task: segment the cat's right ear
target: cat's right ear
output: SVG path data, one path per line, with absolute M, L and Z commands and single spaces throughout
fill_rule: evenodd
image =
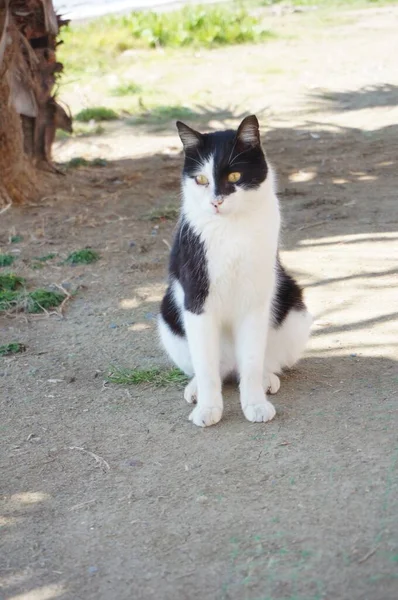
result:
M 184 150 L 191 150 L 199 146 L 202 140 L 201 134 L 180 121 L 177 121 L 176 124 L 180 138 L 184 147 Z

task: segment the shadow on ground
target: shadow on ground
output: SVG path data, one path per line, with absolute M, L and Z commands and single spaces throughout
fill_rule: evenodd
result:
M 326 111 L 339 112 L 381 107 L 393 107 L 398 105 L 398 86 L 389 83 L 384 84 L 364 87 L 358 90 L 341 92 L 337 91 L 324 91 L 315 93 L 310 96 L 310 100 L 315 100 L 318 104 L 317 111 Z

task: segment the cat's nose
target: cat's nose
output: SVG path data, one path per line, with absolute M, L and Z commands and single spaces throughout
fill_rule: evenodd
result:
M 218 207 L 219 206 L 224 202 L 224 198 L 222 197 L 215 197 L 211 202 L 214 207 Z

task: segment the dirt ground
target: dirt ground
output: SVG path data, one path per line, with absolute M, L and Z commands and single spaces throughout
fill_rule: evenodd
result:
M 189 407 L 184 402 L 181 389 L 119 386 L 103 383 L 111 365 L 128 367 L 169 366 L 156 337 L 155 316 L 165 283 L 166 265 L 174 221 L 146 219 L 150 211 L 177 202 L 181 161 L 178 140 L 170 123 L 160 132 L 140 130 L 103 136 L 98 153 L 112 159 L 105 168 L 83 168 L 52 179 L 48 194 L 39 204 L 13 208 L 1 216 L 0 240 L 3 251 L 16 251 L 16 269 L 31 285 L 58 284 L 76 293 L 63 315 L 0 317 L 1 343 L 24 342 L 26 353 L 0 359 L 1 423 L 0 597 L 9 600 L 156 600 L 395 600 L 398 596 L 398 344 L 397 307 L 398 213 L 397 208 L 398 164 L 397 8 L 359 12 L 329 31 L 288 42 L 281 40 L 265 46 L 212 51 L 208 77 L 215 99 L 220 66 L 229 55 L 240 75 L 239 61 L 270 65 L 277 55 L 282 73 L 261 87 L 265 103 L 273 108 L 265 120 L 264 145 L 279 175 L 280 200 L 284 218 L 282 259 L 305 287 L 307 302 L 316 319 L 306 357 L 285 377 L 274 401 L 278 416 L 269 424 L 251 424 L 243 419 L 235 386 L 225 387 L 225 415 L 220 425 L 202 430 L 188 422 Z M 70 267 L 52 261 L 32 270 L 32 258 L 54 252 L 61 258 L 88 244 L 102 255 L 94 265 Z M 259 82 L 248 76 L 245 89 L 231 85 L 219 95 L 240 106 L 252 96 L 259 107 Z M 73 141 L 59 145 L 57 157 L 82 152 Z M 23 241 L 9 245 L 9 235 L 23 234 Z M 99 141 L 88 139 L 83 142 L 95 152 Z

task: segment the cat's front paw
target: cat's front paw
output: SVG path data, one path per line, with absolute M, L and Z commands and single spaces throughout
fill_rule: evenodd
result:
M 184 399 L 190 404 L 196 404 L 197 402 L 197 388 L 196 377 L 193 377 L 190 382 L 189 382 L 185 388 L 184 393 Z
M 202 427 L 210 426 L 216 424 L 221 420 L 222 414 L 222 407 L 202 407 L 198 405 L 190 414 L 189 419 L 196 425 Z
M 279 377 L 275 374 L 271 373 L 268 373 L 265 379 L 265 383 L 264 387 L 266 392 L 271 394 L 275 394 L 279 391 L 280 387 L 280 381 Z
M 253 422 L 265 422 L 269 421 L 273 419 L 276 413 L 274 406 L 267 400 L 266 403 L 258 404 L 251 404 L 246 406 L 243 410 L 245 416 L 248 421 Z
M 268 401 L 263 391 L 256 393 L 253 390 L 252 394 L 248 395 L 246 401 L 245 397 L 241 398 L 242 410 L 247 420 L 251 422 L 266 422 L 271 420 L 275 417 L 276 411 L 272 403 Z

